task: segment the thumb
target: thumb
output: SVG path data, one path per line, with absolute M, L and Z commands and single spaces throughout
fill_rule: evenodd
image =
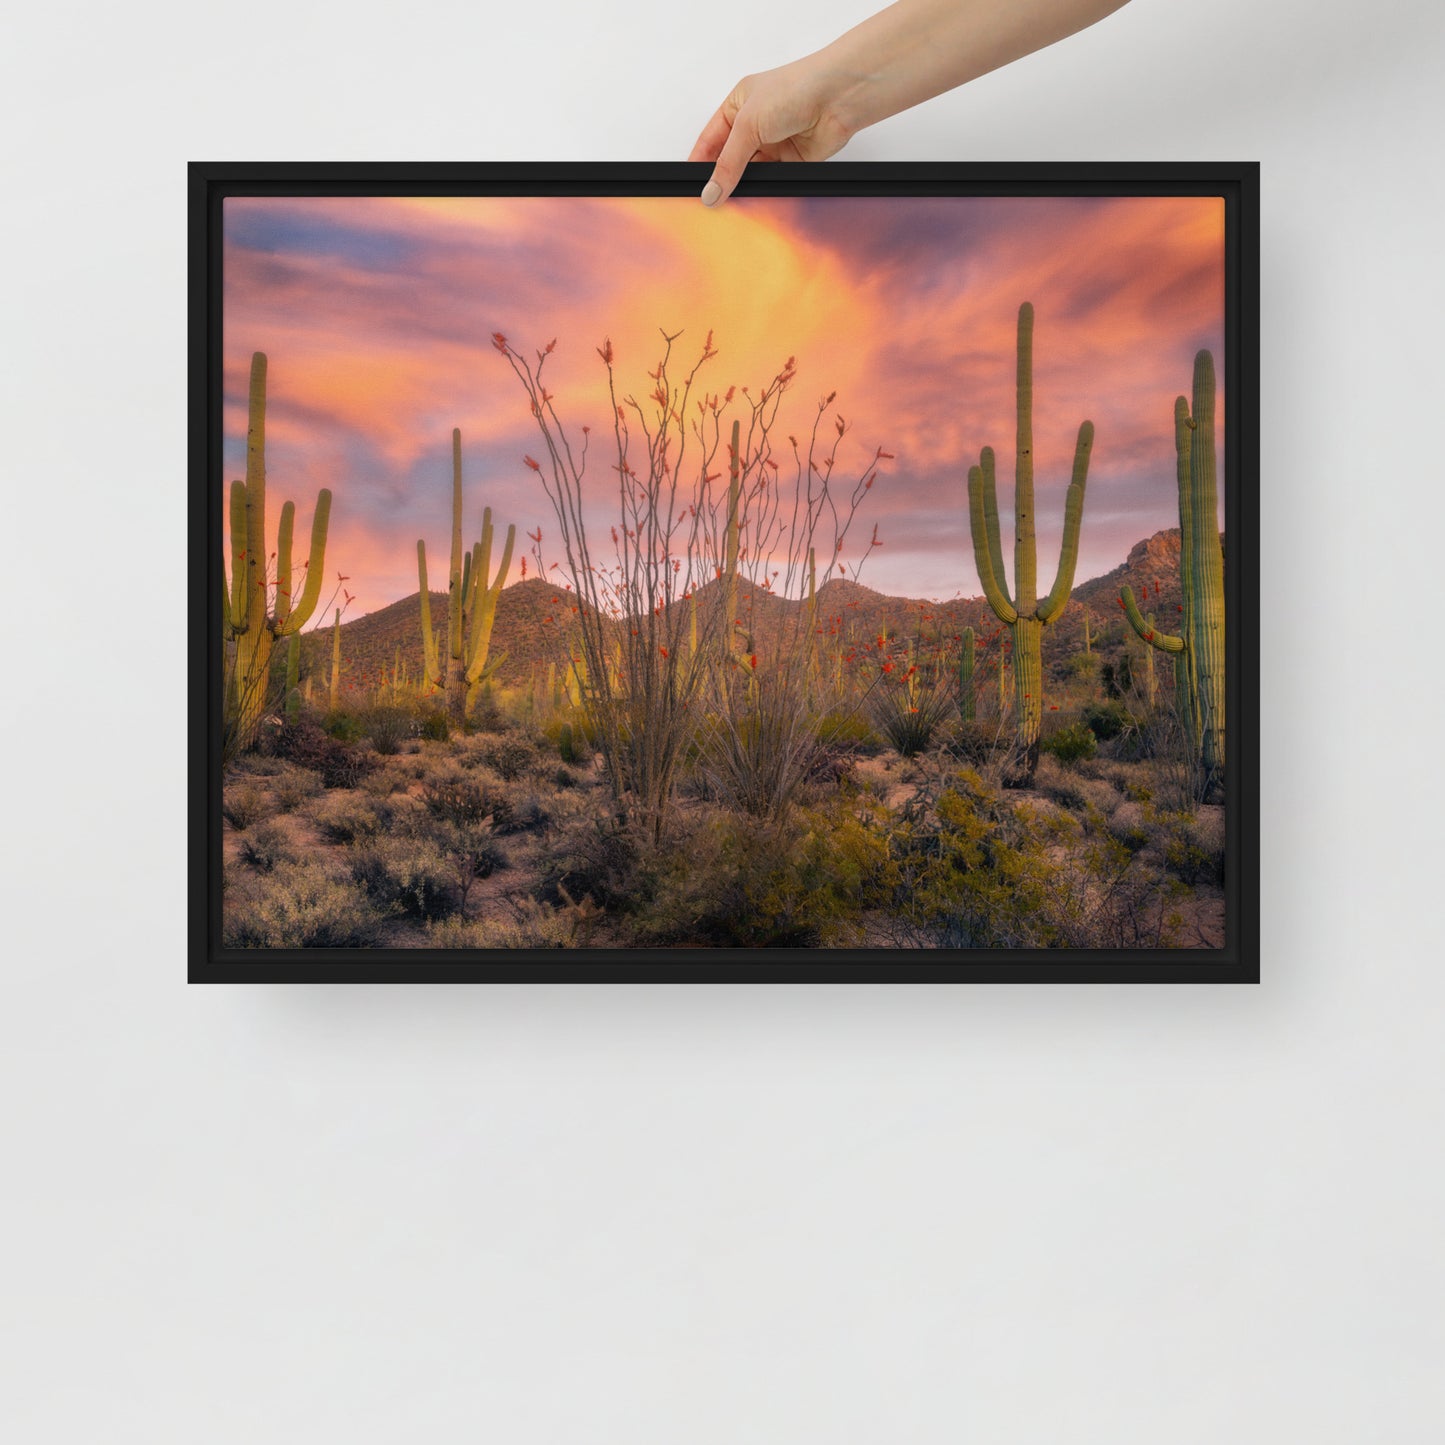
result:
M 735 118 L 731 129 L 718 157 L 710 180 L 701 193 L 701 198 L 707 206 L 720 205 L 732 195 L 746 167 L 760 148 L 760 143 L 755 122 L 745 108 Z

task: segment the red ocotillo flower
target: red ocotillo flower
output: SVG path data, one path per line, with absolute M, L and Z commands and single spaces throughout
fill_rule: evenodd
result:
M 540 473 L 540 463 L 529 455 L 524 455 L 524 464 L 529 468 Z
M 507 338 L 499 330 L 492 334 L 492 343 L 496 349 L 505 354 L 508 350 Z
M 611 365 L 613 361 L 613 349 L 610 337 L 605 339 L 603 347 L 597 349 L 599 355 L 606 365 Z

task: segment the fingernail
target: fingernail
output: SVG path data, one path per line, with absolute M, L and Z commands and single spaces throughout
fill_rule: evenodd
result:
M 722 197 L 722 187 L 715 181 L 710 181 L 701 192 L 701 199 L 704 205 L 713 206 Z

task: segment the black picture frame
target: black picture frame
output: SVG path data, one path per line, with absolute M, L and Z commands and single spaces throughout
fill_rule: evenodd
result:
M 397 950 L 228 950 L 221 945 L 221 546 L 222 528 L 221 445 L 222 201 L 237 196 L 497 195 L 502 196 L 696 196 L 709 176 L 708 166 L 679 163 L 194 163 L 189 166 L 189 727 L 188 832 L 190 856 L 188 980 L 197 983 L 600 983 L 1259 983 L 1259 634 L 1258 627 L 1259 363 L 1259 166 L 1255 163 L 1099 164 L 851 163 L 751 166 L 737 196 L 1219 196 L 1225 203 L 1225 514 L 1228 520 L 1226 684 L 1229 701 L 1229 800 L 1226 810 L 1225 947 L 1212 950 L 1098 950 L 926 951 L 881 949 Z

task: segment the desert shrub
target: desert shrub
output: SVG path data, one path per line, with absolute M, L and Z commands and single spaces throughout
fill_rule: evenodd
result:
M 1161 810 L 1145 804 L 1143 810 L 1152 841 L 1158 850 L 1165 867 L 1187 885 L 1222 882 L 1225 862 L 1222 837 L 1210 838 L 1194 813 L 1182 810 L 1177 811 Z
M 376 940 L 379 916 L 358 884 L 334 877 L 325 866 L 311 859 L 294 862 L 280 861 L 267 873 L 253 874 L 236 881 L 227 889 L 222 911 L 222 944 L 229 948 L 348 948 L 372 946 Z
M 1061 675 L 1067 678 L 1082 679 L 1092 678 L 1100 672 L 1100 662 L 1096 653 L 1075 653 L 1064 659 L 1059 669 Z
M 516 733 L 504 733 L 495 737 L 489 737 L 478 751 L 482 761 L 506 781 L 514 781 L 520 778 L 539 761 L 537 749 L 533 743 Z
M 1107 818 L 1120 805 L 1121 799 L 1113 784 L 1105 779 L 1090 776 L 1085 770 L 1091 765 L 1085 760 L 1076 765 L 1064 763 L 1051 753 L 1042 751 L 1033 783 L 1037 792 L 1071 811 L 1083 814 L 1091 810 Z
M 259 823 L 249 830 L 240 845 L 240 857 L 248 864 L 262 873 L 271 872 L 278 864 L 299 861 L 302 855 L 285 829 L 274 822 L 267 821 Z
M 910 668 L 898 684 L 881 677 L 869 693 L 868 714 L 873 724 L 901 756 L 909 758 L 927 750 L 937 730 L 953 711 L 953 697 L 950 685 L 941 673 L 930 671 L 925 680 L 920 682 L 917 668 Z
M 425 740 L 445 742 L 450 739 L 450 722 L 446 712 L 439 710 L 427 712 L 421 719 L 419 726 L 419 736 Z
M 378 765 L 376 758 L 338 741 L 313 722 L 304 719 L 281 728 L 275 743 L 277 755 L 300 767 L 309 769 L 319 774 L 327 788 L 352 788 Z
M 266 789 L 250 780 L 223 785 L 221 810 L 224 817 L 238 833 L 264 818 L 271 816 L 274 811 Z
M 278 762 L 278 771 L 271 783 L 273 799 L 279 812 L 287 814 L 324 791 L 324 781 L 317 772 L 283 762 Z
M 863 910 L 883 900 L 889 863 L 884 835 L 872 810 L 839 800 L 825 809 L 800 808 L 768 825 L 726 810 L 709 812 L 658 872 L 653 908 L 636 924 L 641 941 L 649 943 L 705 943 L 721 946 L 813 946 L 854 943 L 862 938 Z
M 461 895 L 454 864 L 431 838 L 388 835 L 374 838 L 356 847 L 351 856 L 352 877 L 363 886 L 374 904 L 387 911 L 425 919 L 442 918 L 459 908 Z
M 1086 807 L 1083 822 L 1064 814 L 1007 802 L 977 774 L 964 771 L 956 776 L 927 812 L 895 829 L 890 839 L 898 880 L 887 923 L 893 942 L 915 946 L 990 947 L 1158 947 L 1176 942 L 1180 921 L 1175 904 L 1178 894 L 1102 826 L 1102 815 Z
M 506 911 L 484 919 L 469 921 L 454 916 L 427 926 L 427 945 L 437 948 L 470 949 L 561 949 L 589 947 L 602 917 L 601 911 L 589 902 L 569 903 L 553 906 L 525 897 L 508 903 Z
M 578 785 L 578 777 L 566 765 L 558 767 L 552 776 L 552 780 L 555 786 L 561 789 L 572 789 Z
M 322 722 L 322 728 L 328 736 L 342 743 L 356 743 L 366 736 L 366 726 L 364 720 L 357 714 L 345 709 L 337 709 L 326 714 Z
M 1097 739 L 1092 730 L 1081 722 L 1067 725 L 1051 735 L 1041 740 L 1040 750 L 1050 754 L 1065 762 L 1092 757 L 1097 749 Z
M 359 789 L 367 795 L 383 799 L 405 792 L 411 781 L 407 770 L 403 764 L 382 764 L 361 779 Z
M 1082 712 L 1081 721 L 1094 735 L 1098 741 L 1107 741 L 1117 737 L 1126 731 L 1137 727 L 1137 721 L 1121 701 L 1108 700 L 1087 704 Z
M 489 785 L 484 777 L 456 772 L 442 772 L 429 777 L 423 785 L 421 799 L 433 815 L 448 822 L 463 826 L 476 826 L 489 819 L 494 827 L 505 827 L 512 822 L 513 812 L 511 801 L 497 788 Z
M 411 736 L 414 726 L 413 718 L 405 709 L 393 706 L 385 706 L 372 709 L 362 720 L 363 735 L 369 738 L 376 752 L 383 756 L 394 756 L 399 752 L 403 741 Z
M 392 816 L 391 810 L 379 800 L 363 796 L 333 793 L 321 796 L 307 811 L 307 815 L 327 841 L 339 843 L 363 842 L 376 837 L 386 830 Z
M 633 913 L 650 903 L 655 896 L 658 868 L 656 848 L 611 817 L 581 817 L 559 832 L 544 861 L 536 895 L 541 901 L 553 904 L 587 900 L 610 912 Z
M 819 742 L 829 749 L 845 749 L 860 757 L 872 757 L 883 751 L 886 745 L 863 713 L 834 711 L 825 714 L 817 720 L 814 730 Z
M 946 739 L 945 746 L 952 756 L 975 765 L 988 761 L 1006 739 L 1002 736 L 998 719 L 986 720 L 966 720 L 953 729 Z

